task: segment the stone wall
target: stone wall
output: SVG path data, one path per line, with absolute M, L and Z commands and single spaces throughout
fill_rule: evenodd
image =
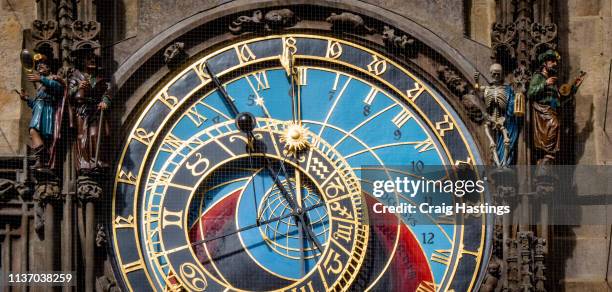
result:
M 0 58 L 2 66 L 0 69 L 0 156 L 6 156 L 20 154 L 24 154 L 25 149 L 24 144 L 28 142 L 27 133 L 22 129 L 27 129 L 27 122 L 29 119 L 29 112 L 27 107 L 12 90 L 23 88 L 22 82 L 21 69 L 19 58 L 19 54 L 22 48 L 23 36 L 23 30 L 29 28 L 35 16 L 35 1 L 0 0 Z
M 610 151 L 610 133 L 612 133 L 612 121 L 608 121 L 607 135 L 603 132 L 606 94 L 610 69 L 610 62 L 612 58 L 612 0 L 569 0 L 566 7 L 560 7 L 568 16 L 566 23 L 566 40 L 562 40 L 569 54 L 568 69 L 570 76 L 576 76 L 580 70 L 588 72 L 588 76 L 578 94 L 575 115 L 575 125 L 578 136 L 575 141 L 577 150 L 576 162 L 582 164 L 612 164 L 612 151 Z
M 571 0 L 559 2 L 560 19 L 559 24 L 560 48 L 565 58 L 562 62 L 563 69 L 571 77 L 569 81 L 579 74 L 580 69 L 588 74 L 576 97 L 576 105 L 573 112 L 574 124 L 568 128 L 574 139 L 566 142 L 574 145 L 564 145 L 574 148 L 575 164 L 590 165 L 608 165 L 612 163 L 611 139 L 612 135 L 612 121 L 608 118 L 606 132 L 603 131 L 606 100 L 612 56 L 612 0 Z M 556 247 L 563 252 L 552 254 L 552 259 L 560 273 L 551 274 L 551 279 L 567 291 L 608 291 L 612 282 L 608 277 L 612 277 L 612 273 L 605 275 L 612 264 L 609 260 L 609 256 L 612 216 L 612 209 L 608 206 L 589 206 L 590 213 L 582 216 L 594 216 L 602 225 L 586 225 L 567 228 L 557 228 L 555 235 Z M 581 196 L 590 196 L 586 191 L 589 187 L 590 177 L 576 177 L 576 195 Z M 612 115 L 609 105 L 608 116 Z
M 569 142 L 577 164 L 612 164 L 611 138 L 612 134 L 612 121 L 608 121 L 605 133 L 603 124 L 610 66 L 612 55 L 612 0 L 569 0 L 558 1 L 559 45 L 564 57 L 562 68 L 570 76 L 576 76 L 581 69 L 589 73 L 576 98 L 576 106 L 571 114 L 575 124 L 569 127 Z M 490 63 L 490 28 L 495 19 L 494 0 L 470 0 L 468 6 L 462 0 L 363 0 L 391 14 L 397 14 L 428 29 L 443 39 L 485 74 Z M 190 0 L 177 1 L 163 0 L 118 0 L 104 2 L 97 16 L 104 17 L 103 25 L 105 36 L 111 36 L 103 40 L 106 45 L 117 42 L 112 51 L 115 63 L 120 64 L 153 37 L 181 20 L 198 12 L 220 5 L 238 5 L 242 3 L 256 3 L 263 0 L 211 0 L 206 1 Z M 24 30 L 29 28 L 36 14 L 34 0 L 0 0 L 0 59 L 4 66 L 0 67 L 0 156 L 24 154 L 27 138 L 27 123 L 29 119 L 29 110 L 12 91 L 28 84 L 24 82 L 19 64 L 19 53 L 22 47 Z M 565 229 L 556 228 L 553 246 L 555 253 L 551 254 L 550 279 L 570 291 L 604 291 L 608 288 L 605 282 L 608 259 L 610 225 L 591 225 Z M 612 210 L 602 207 L 599 216 L 612 218 Z M 311 2 L 307 0 L 290 2 L 305 4 Z

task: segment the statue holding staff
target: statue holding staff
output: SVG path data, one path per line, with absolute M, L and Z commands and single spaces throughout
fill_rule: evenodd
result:
M 111 89 L 110 80 L 103 76 L 100 66 L 100 58 L 91 50 L 85 49 L 85 53 L 82 60 L 82 65 L 80 69 L 76 69 L 72 72 L 70 80 L 70 93 L 71 103 L 75 106 L 77 134 L 75 152 L 75 166 L 78 174 L 81 175 L 91 173 L 99 172 L 108 166 L 106 158 L 100 145 L 108 140 L 110 132 L 107 121 L 104 118 L 104 113 L 109 107 L 111 100 Z

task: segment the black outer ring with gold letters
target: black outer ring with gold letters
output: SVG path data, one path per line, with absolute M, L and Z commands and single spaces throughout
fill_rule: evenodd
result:
M 112 205 L 112 233 L 113 251 L 116 257 L 116 269 L 128 289 L 139 291 L 151 289 L 151 276 L 147 272 L 143 252 L 140 247 L 138 230 L 142 215 L 138 214 L 139 196 L 146 179 L 144 172 L 147 162 L 160 142 L 165 126 L 171 123 L 171 117 L 187 107 L 192 98 L 213 87 L 202 67 L 203 60 L 207 60 L 212 70 L 222 77 L 248 67 L 275 61 L 289 45 L 297 47 L 296 57 L 305 61 L 341 66 L 360 73 L 393 91 L 411 105 L 434 132 L 452 165 L 462 164 L 475 165 L 480 164 L 481 160 L 469 135 L 448 104 L 427 84 L 389 58 L 370 49 L 336 38 L 305 34 L 301 35 L 280 35 L 251 39 L 231 45 L 195 60 L 191 65 L 162 84 L 154 93 L 133 126 L 120 157 L 116 172 Z M 489 246 L 491 231 L 486 223 L 490 216 L 462 218 L 462 235 L 455 244 L 452 273 L 444 283 L 439 283 L 438 289 L 470 290 L 483 277 L 484 263 L 490 253 Z M 175 91 L 173 85 L 182 78 L 200 78 L 199 85 L 188 90 Z M 466 198 L 474 202 L 487 201 L 486 197 Z

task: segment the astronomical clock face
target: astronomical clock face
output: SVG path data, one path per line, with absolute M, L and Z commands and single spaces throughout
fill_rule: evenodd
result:
M 194 58 L 185 69 L 168 78 L 157 88 L 153 89 L 149 100 L 134 123 L 118 163 L 113 200 L 113 244 L 117 269 L 126 288 L 133 291 L 170 290 L 201 291 L 258 291 L 277 290 L 290 291 L 363 290 L 382 291 L 468 291 L 481 279 L 484 260 L 488 253 L 486 218 L 433 215 L 375 213 L 372 207 L 378 203 L 389 205 L 429 202 L 452 204 L 459 199 L 453 196 L 403 196 L 399 194 L 376 197 L 372 195 L 372 181 L 365 176 L 367 168 L 385 166 L 389 177 L 432 165 L 442 166 L 444 175 L 451 175 L 457 165 L 476 165 L 480 161 L 465 127 L 439 93 L 390 57 L 347 41 L 313 35 L 279 35 L 233 43 L 215 52 Z M 240 130 L 249 126 L 248 118 L 239 128 L 235 114 L 247 112 L 255 117 L 252 132 Z M 487 199 L 478 194 L 474 202 Z

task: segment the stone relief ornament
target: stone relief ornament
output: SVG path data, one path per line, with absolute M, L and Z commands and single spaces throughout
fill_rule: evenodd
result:
M 530 52 L 531 57 L 533 62 L 537 62 L 538 53 L 546 50 L 547 49 L 555 49 L 556 45 L 553 43 L 557 36 L 557 25 L 553 23 L 547 24 L 543 24 L 535 22 L 531 24 L 530 29 L 530 35 L 533 41 L 533 46 Z
M 185 61 L 189 57 L 187 53 L 185 52 L 184 47 L 184 43 L 180 42 L 176 42 L 166 48 L 164 52 L 164 61 L 168 66 L 173 68 L 179 65 Z
M 58 27 L 58 23 L 53 20 L 40 20 L 38 19 L 33 21 L 32 26 L 32 37 L 34 40 L 34 50 L 39 51 L 44 47 L 51 48 L 54 59 L 59 57 L 59 44 L 57 43 Z
M 103 247 L 106 245 L 108 238 L 105 227 L 101 224 L 97 224 L 96 230 L 97 228 L 97 230 L 95 242 L 97 247 Z
M 471 120 L 477 123 L 481 123 L 484 119 L 484 113 L 485 111 L 483 102 L 475 94 L 469 93 L 464 95 L 462 99 L 462 104 L 467 113 Z
M 48 180 L 46 181 L 38 181 L 34 188 L 33 199 L 35 203 L 34 210 L 34 227 L 36 232 L 42 232 L 45 223 L 44 216 L 44 209 L 45 205 L 53 201 L 61 201 L 60 187 L 58 181 L 54 180 Z
M 29 192 L 29 188 L 22 183 L 21 183 L 6 179 L 0 179 L 0 202 L 5 202 L 9 201 L 20 196 L 24 197 L 23 196 Z
M 460 75 L 455 71 L 448 66 L 442 65 L 437 68 L 438 78 L 446 85 L 448 89 L 456 95 L 460 97 L 468 93 L 470 87 L 468 82 Z
M 100 185 L 94 180 L 88 177 L 82 176 L 78 178 L 77 185 L 77 194 L 80 200 L 84 201 L 95 200 L 101 197 L 102 193 L 102 189 Z
M 505 52 L 504 55 L 511 60 L 514 60 L 516 57 L 516 53 L 514 48 L 515 44 L 516 27 L 514 23 L 509 24 L 505 25 L 501 23 L 494 23 L 491 33 L 492 47 L 492 58 L 496 60 L 499 59 L 500 53 Z
M 244 15 L 237 18 L 229 25 L 229 31 L 235 34 L 239 34 L 247 32 L 267 31 L 295 26 L 299 19 L 290 9 L 280 9 L 278 10 L 271 10 L 264 15 L 261 10 L 254 11 L 252 16 L 248 16 Z
M 100 31 L 101 27 L 100 23 L 96 21 L 87 21 L 77 20 L 72 23 L 72 29 L 73 37 L 74 41 L 72 45 L 72 51 L 84 48 L 91 48 L 95 49 L 95 52 L 98 56 L 100 53 L 100 47 L 99 43 L 95 39 L 98 35 Z
M 365 24 L 365 22 L 361 16 L 351 13 L 347 12 L 343 12 L 339 14 L 333 13 L 325 20 L 332 25 L 331 29 L 335 31 L 342 31 L 350 33 L 361 34 L 371 34 L 375 32 L 375 30 Z
M 417 50 L 417 41 L 413 38 L 407 35 L 395 35 L 395 29 L 391 28 L 388 26 L 384 26 L 384 29 L 382 33 L 382 37 L 385 44 L 388 48 L 395 49 L 399 50 L 403 52 L 409 57 L 415 57 Z

